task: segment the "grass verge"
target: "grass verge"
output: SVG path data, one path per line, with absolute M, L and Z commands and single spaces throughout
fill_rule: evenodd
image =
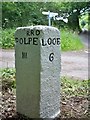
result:
M 15 42 L 14 37 L 15 29 L 4 29 L 6 30 L 2 30 L 2 38 L 0 40 L 0 47 L 2 47 L 4 49 L 9 49 L 7 48 L 11 49 L 9 48 L 14 48 Z
M 13 89 L 11 88 L 16 88 L 16 84 L 15 75 L 15 69 L 13 68 L 8 68 L 0 70 L 2 77 L 2 89 L 3 89 L 7 90 L 8 88 Z
M 61 80 L 61 90 L 63 95 L 71 97 L 69 96 L 88 96 L 88 92 L 90 80 L 77 80 L 66 77 L 62 77 Z
M 61 80 L 61 94 L 62 94 L 66 96 L 88 96 L 88 89 L 90 82 L 90 80 L 77 80 L 66 77 L 62 77 Z M 1 70 L 2 78 L 2 84 L 5 86 L 12 88 L 16 88 L 15 73 L 15 69 L 11 68 L 5 68 L 7 69 L 3 69 Z
M 73 33 L 71 30 L 62 29 L 61 31 L 60 29 L 61 33 L 61 50 L 64 51 L 78 50 L 83 49 L 83 44 L 82 44 L 78 35 Z M 2 47 L 4 49 L 9 49 L 14 48 L 15 42 L 14 36 L 15 30 L 16 29 L 5 29 L 3 30 L 2 31 L 2 39 L 0 39 L 0 47 Z
M 60 30 L 61 32 L 61 50 L 64 51 L 78 50 L 80 50 L 84 48 L 83 44 L 81 43 L 80 38 L 77 34 L 78 33 L 73 33 L 73 32 L 69 30 L 64 30 L 66 29 L 62 30 L 64 29 Z

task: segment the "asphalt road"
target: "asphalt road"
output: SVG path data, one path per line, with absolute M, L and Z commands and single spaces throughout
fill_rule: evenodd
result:
M 72 52 L 63 52 L 61 56 L 62 63 L 61 61 L 62 65 L 62 70 L 61 75 L 64 76 L 75 77 L 73 78 L 84 80 L 88 80 L 88 53 L 84 51 L 74 52 L 76 51 Z
M 89 45 L 90 41 L 90 32 L 86 32 L 88 33 L 82 33 L 79 35 L 83 44 L 84 44 L 86 49 L 88 48 L 90 44 Z
M 88 53 L 84 51 L 75 52 L 75 51 L 73 52 L 61 52 L 61 76 L 66 76 L 73 77 L 77 79 L 78 79 L 78 78 L 82 80 L 86 79 L 87 81 L 88 77 Z M 15 51 L 13 50 L 6 50 L 2 49 L 2 51 L 0 48 L 0 67 L 3 68 L 8 68 L 6 67 L 10 68 L 14 68 L 15 66 Z
M 8 50 L 0 49 L 0 67 L 3 68 L 14 68 L 15 66 L 15 54 L 14 50 Z

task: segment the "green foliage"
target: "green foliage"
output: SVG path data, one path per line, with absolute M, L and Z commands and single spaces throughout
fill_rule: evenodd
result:
M 0 39 L 0 47 L 5 48 L 14 48 L 15 40 L 14 41 L 14 36 L 15 30 L 13 29 L 4 29 L 6 30 L 2 30 L 2 39 Z
M 61 80 L 61 91 L 62 95 L 69 96 L 69 97 L 72 96 L 88 96 L 89 87 L 90 83 L 90 80 L 78 80 L 71 78 L 66 77 L 62 77 Z M 16 88 L 16 84 L 15 75 L 16 72 L 15 69 L 11 68 L 8 68 L 0 70 L 2 75 L 2 86 L 4 89 L 8 88 L 13 89 L 11 88 Z
M 2 20 L 2 27 L 5 28 L 11 28 L 18 27 L 27 26 L 34 25 L 47 24 L 47 20 L 48 21 L 46 16 L 42 15 L 42 11 L 45 7 L 43 6 L 45 6 L 43 2 L 42 3 L 38 2 L 9 2 L 7 3 L 2 3 L 2 15 L 3 13 Z
M 60 30 L 61 34 L 61 47 L 62 51 L 75 50 L 79 50 L 83 48 L 83 46 L 77 34 L 75 34 L 69 30 L 63 29 Z M 6 29 L 2 31 L 2 41 L 0 41 L 0 46 L 1 44 L 2 48 L 14 48 L 15 42 L 14 35 L 15 29 Z
M 90 27 L 89 14 L 87 13 L 83 15 L 80 17 L 80 26 L 82 30 L 84 28 L 88 30 L 89 29 L 90 31 Z
M 64 17 L 67 17 L 68 19 L 68 25 L 70 28 L 71 29 L 76 30 L 76 29 L 80 31 L 81 31 L 79 24 L 79 18 L 81 14 L 81 11 L 83 14 L 86 10 L 87 12 L 89 7 L 90 7 L 90 3 L 86 2 L 67 2 L 67 4 L 64 2 L 60 3 L 56 3 L 57 10 L 58 9 L 60 9 L 59 14 Z
M 64 76 L 61 80 L 61 88 L 62 94 L 70 97 L 71 96 L 88 96 L 88 93 L 89 87 L 88 83 L 90 83 L 90 80 L 77 80 L 65 77 Z
M 11 88 L 16 88 L 15 74 L 15 69 L 11 68 L 5 68 L 7 69 L 3 69 L 1 70 L 2 78 L 2 87 L 5 89 L 10 88 L 13 89 Z
M 84 46 L 83 45 L 80 40 L 79 36 L 71 31 L 69 30 L 65 30 L 61 29 L 60 32 L 61 30 L 61 50 L 64 51 L 74 50 L 78 50 L 83 49 Z
M 73 30 L 78 29 L 79 29 L 79 18 L 81 10 L 83 11 L 83 12 L 89 8 L 89 3 L 87 2 L 67 2 L 67 4 L 64 2 L 45 2 L 47 3 L 43 2 L 3 2 L 2 5 L 2 15 L 3 13 L 2 20 L 2 27 L 5 28 L 13 28 L 25 26 L 36 25 L 47 25 L 48 23 L 48 18 L 44 15 L 42 15 L 42 11 L 45 11 L 58 12 L 58 15 L 60 16 L 67 17 L 67 15 L 69 20 L 68 25 L 69 27 L 75 29 Z M 57 21 L 56 24 L 58 26 L 65 25 L 64 22 L 61 24 L 61 21 Z

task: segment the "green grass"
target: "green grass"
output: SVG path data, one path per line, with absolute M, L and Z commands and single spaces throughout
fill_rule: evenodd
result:
M 2 76 L 2 86 L 4 86 L 8 88 L 16 88 L 16 84 L 15 75 L 15 69 L 13 68 L 6 68 L 1 70 L 0 68 L 0 72 Z
M 6 30 L 2 30 L 2 38 L 0 40 L 0 47 L 4 48 L 5 49 L 10 48 L 14 48 L 15 41 L 14 38 L 15 29 L 4 29 Z
M 62 77 L 60 81 L 61 81 L 61 94 L 64 96 L 70 97 L 71 96 L 88 96 L 88 92 L 90 83 L 90 80 L 76 80 L 72 78 L 64 77 Z M 11 68 L 8 68 L 0 70 L 2 75 L 2 84 L 3 86 L 7 86 L 9 88 L 15 88 L 16 90 L 16 82 L 15 78 L 16 80 L 15 75 L 15 71 L 16 73 L 15 69 Z
M 61 90 L 63 95 L 71 97 L 69 96 L 88 96 L 88 92 L 89 88 L 90 80 L 76 80 L 72 78 L 73 79 L 66 77 L 62 77 L 61 80 Z
M 80 40 L 79 36 L 75 33 L 71 32 L 73 31 L 67 30 L 60 30 L 61 32 L 60 31 L 61 35 L 61 50 L 64 51 L 78 50 L 80 50 L 84 48 L 84 47 Z
M 61 50 L 64 51 L 79 50 L 83 48 L 83 46 L 81 42 L 80 43 L 80 39 L 77 34 L 74 34 L 71 30 L 67 30 L 63 29 L 65 30 L 60 30 L 61 32 Z M 2 30 L 2 41 L 0 38 L 0 47 L 4 48 L 5 49 L 9 49 L 14 48 L 15 42 L 14 36 L 15 30 L 16 29 L 4 29 L 6 30 Z

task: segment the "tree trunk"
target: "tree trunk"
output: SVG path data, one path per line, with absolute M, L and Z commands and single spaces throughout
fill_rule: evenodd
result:
M 81 32 L 81 29 L 79 23 L 79 14 L 80 13 L 76 12 L 74 13 L 70 16 L 68 21 L 69 27 L 71 27 L 74 31 L 77 30 L 80 32 Z

